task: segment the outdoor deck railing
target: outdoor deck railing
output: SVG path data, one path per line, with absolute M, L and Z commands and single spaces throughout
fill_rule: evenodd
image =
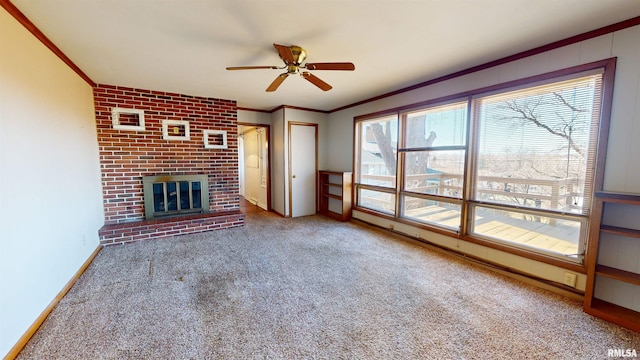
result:
M 530 179 L 492 176 L 478 176 L 476 199 L 490 201 L 498 199 L 501 204 L 510 203 L 515 205 L 571 212 L 579 211 L 582 207 L 580 203 L 588 201 L 583 194 L 579 192 L 581 182 L 576 178 L 568 178 L 551 180 L 539 179 Z M 403 190 L 418 193 L 450 196 L 456 198 L 461 198 L 462 190 L 462 175 L 456 174 L 437 173 L 429 174 L 409 175 L 405 177 L 405 186 Z M 395 176 L 375 175 L 366 175 L 362 174 L 360 184 L 378 185 L 388 187 L 394 187 Z M 385 200 L 367 197 L 367 201 L 382 204 Z

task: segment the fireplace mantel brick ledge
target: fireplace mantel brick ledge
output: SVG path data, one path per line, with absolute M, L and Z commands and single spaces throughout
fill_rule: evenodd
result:
M 104 246 L 134 242 L 149 239 L 157 239 L 170 237 L 180 235 L 203 232 L 232 227 L 243 226 L 245 214 L 238 210 L 233 211 L 215 212 L 211 212 L 156 219 L 105 225 L 99 231 L 100 244 Z

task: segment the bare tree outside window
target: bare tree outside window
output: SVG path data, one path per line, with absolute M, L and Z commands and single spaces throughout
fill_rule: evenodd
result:
M 484 181 L 478 179 L 477 189 L 480 199 L 502 203 L 535 208 L 554 209 L 566 211 L 581 212 L 584 200 L 589 143 L 592 138 L 594 115 L 594 103 L 597 99 L 593 85 L 586 82 L 579 82 L 572 87 L 527 94 L 502 95 L 498 101 L 490 100 L 482 103 L 482 114 L 480 125 L 479 175 L 489 179 Z M 510 178 L 515 180 L 494 181 L 491 177 Z M 562 181 L 558 183 L 544 182 L 546 180 Z
M 383 123 L 376 122 L 369 124 L 373 135 L 378 146 L 380 156 L 384 162 L 388 175 L 396 175 L 396 154 L 392 145 L 391 125 L 391 121 L 387 121 Z
M 392 216 L 425 226 L 468 234 L 482 240 L 525 249 L 580 262 L 584 253 L 585 237 L 594 184 L 595 162 L 603 97 L 603 68 L 571 74 L 563 71 L 556 79 L 547 78 L 528 84 L 520 83 L 517 87 L 496 89 L 463 95 L 457 100 L 418 107 L 396 114 L 356 120 L 358 152 L 356 159 L 356 203 L 358 208 Z

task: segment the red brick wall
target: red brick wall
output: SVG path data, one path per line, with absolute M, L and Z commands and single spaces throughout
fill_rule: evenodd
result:
M 97 85 L 94 89 L 94 97 L 104 200 L 105 225 L 144 220 L 144 206 L 142 177 L 153 175 L 179 175 L 208 174 L 209 188 L 209 210 L 227 212 L 239 209 L 238 153 L 237 142 L 237 106 L 235 101 L 191 96 L 107 85 Z M 115 130 L 112 125 L 111 110 L 115 107 L 144 110 L 146 131 Z M 190 127 L 190 140 L 163 140 L 162 122 L 164 120 L 188 120 Z M 204 149 L 203 130 L 227 130 L 228 149 Z

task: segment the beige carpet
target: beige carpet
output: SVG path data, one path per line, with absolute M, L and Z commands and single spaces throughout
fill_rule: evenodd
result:
M 609 348 L 634 348 L 640 351 L 640 335 L 582 313 L 581 304 L 509 279 L 451 257 L 429 251 L 378 230 L 352 223 L 342 223 L 316 216 L 285 220 L 269 213 L 248 214 L 246 227 L 105 248 L 20 354 L 21 359 L 421 359 L 604 359 Z

